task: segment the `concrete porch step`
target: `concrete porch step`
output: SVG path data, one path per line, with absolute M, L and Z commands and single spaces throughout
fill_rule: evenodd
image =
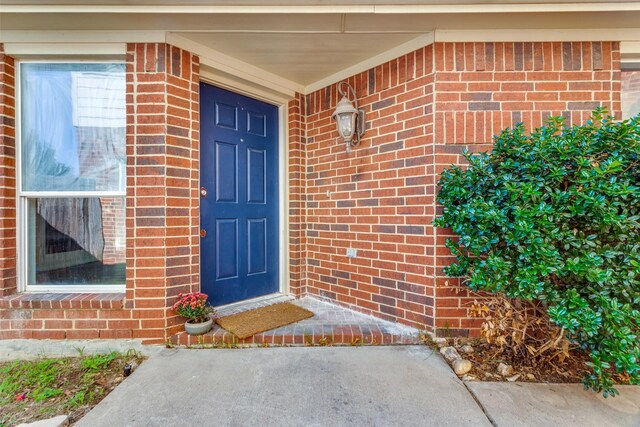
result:
M 238 346 L 247 347 L 270 346 L 321 346 L 325 345 L 342 346 L 377 345 L 414 345 L 420 343 L 420 335 L 418 330 L 379 319 L 309 297 L 290 301 L 315 313 L 313 317 L 293 324 L 257 334 L 252 337 L 240 340 L 234 335 L 216 325 L 209 333 L 199 336 L 192 336 L 182 332 L 173 336 L 170 342 L 174 345 L 198 348 L 233 347 Z M 235 305 L 233 312 L 237 312 L 254 308 L 254 303 L 247 308 Z M 272 303 L 283 302 L 281 297 L 268 301 Z M 230 314 L 222 309 L 220 315 Z

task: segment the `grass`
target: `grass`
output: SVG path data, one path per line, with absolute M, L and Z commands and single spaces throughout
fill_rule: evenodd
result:
M 140 364 L 143 358 L 135 352 L 124 354 L 115 352 L 98 355 L 85 355 L 79 350 L 80 357 L 58 358 L 44 358 L 28 361 L 13 361 L 0 364 L 0 427 L 9 427 L 25 422 L 30 422 L 68 413 L 71 423 L 78 420 L 98 403 L 124 379 L 123 374 L 124 365 L 128 363 Z

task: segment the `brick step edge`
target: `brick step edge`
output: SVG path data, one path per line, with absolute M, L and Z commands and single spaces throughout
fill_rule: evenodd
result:
M 184 332 L 174 335 L 169 341 L 168 345 L 192 348 L 243 347 L 290 346 L 358 346 L 395 345 L 416 345 L 422 343 L 418 336 L 407 335 L 381 334 L 376 333 L 368 334 L 335 334 L 329 335 L 313 334 L 287 335 L 259 334 L 242 340 L 230 333 L 226 332 L 222 334 L 218 331 L 198 336 L 192 336 Z

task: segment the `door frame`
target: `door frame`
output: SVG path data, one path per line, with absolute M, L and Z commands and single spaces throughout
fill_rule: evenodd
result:
M 278 293 L 288 294 L 290 289 L 289 274 L 289 213 L 287 208 L 288 204 L 289 177 L 287 173 L 288 169 L 288 160 L 289 154 L 287 145 L 288 137 L 288 101 L 277 95 L 270 96 L 270 91 L 265 91 L 250 85 L 218 78 L 214 72 L 200 68 L 200 81 L 242 95 L 271 104 L 278 108 L 278 150 L 279 154 L 278 163 L 278 195 L 279 199 L 278 204 L 279 211 L 278 224 L 279 253 L 278 268 Z M 200 281 L 201 279 L 202 258 L 200 264 Z M 201 100 L 199 97 L 199 105 Z

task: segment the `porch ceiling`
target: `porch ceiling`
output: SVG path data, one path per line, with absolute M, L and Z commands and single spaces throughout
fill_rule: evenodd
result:
M 335 73 L 411 40 L 422 34 L 416 33 L 386 34 L 305 34 L 266 33 L 262 34 L 248 33 L 178 33 L 183 37 L 206 46 L 277 75 L 306 87 Z

